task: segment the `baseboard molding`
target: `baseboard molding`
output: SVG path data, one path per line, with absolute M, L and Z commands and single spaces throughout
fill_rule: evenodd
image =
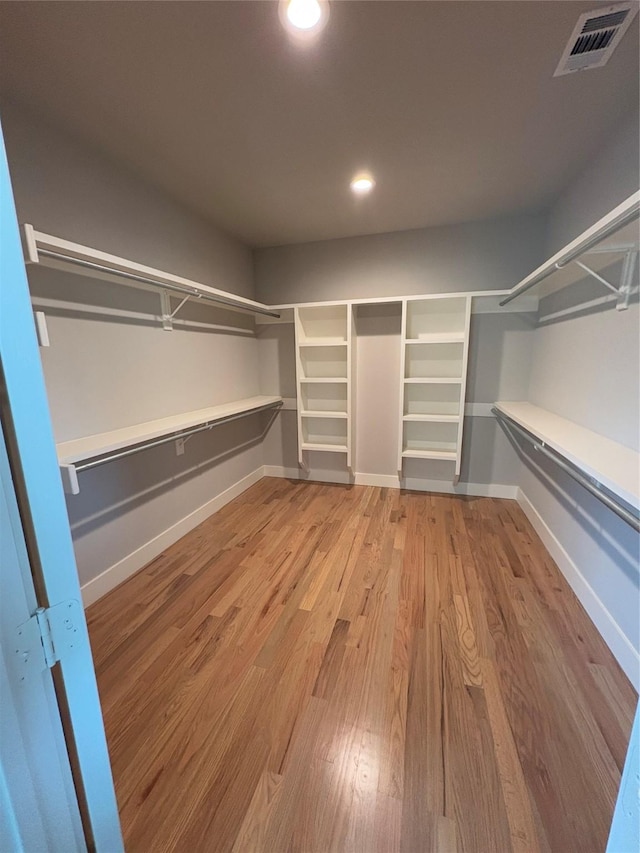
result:
M 85 607 L 96 601 L 125 580 L 156 557 L 163 551 L 262 478 L 265 474 L 261 466 L 238 481 L 218 495 L 174 524 L 170 527 L 82 586 L 82 598 Z
M 467 483 L 454 484 L 450 482 L 437 480 L 427 480 L 419 478 L 402 478 L 402 489 L 466 496 L 489 497 L 511 499 L 517 499 L 518 487 L 513 485 L 494 483 L 489 484 Z
M 636 690 L 640 690 L 640 656 L 611 614 L 575 564 L 566 550 L 532 503 L 522 491 L 518 488 L 517 501 L 534 528 L 553 559 L 566 579 L 616 659 Z
M 376 486 L 386 488 L 403 489 L 444 494 L 455 494 L 469 496 L 490 497 L 516 499 L 519 487 L 505 484 L 489 484 L 459 483 L 455 485 L 451 482 L 418 478 L 400 478 L 394 475 L 356 473 L 351 479 L 347 474 L 317 471 L 312 470 L 308 473 L 298 468 L 264 465 L 265 476 L 343 484 L 350 482 L 360 485 Z

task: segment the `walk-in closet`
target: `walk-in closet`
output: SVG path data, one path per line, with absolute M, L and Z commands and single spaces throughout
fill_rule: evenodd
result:
M 638 802 L 640 650 L 640 57 L 637 1 L 545 0 L 243 0 L 104 3 L 0 1 L 0 296 L 2 535 L 0 614 L 0 851 L 191 853 L 635 853 L 640 847 Z

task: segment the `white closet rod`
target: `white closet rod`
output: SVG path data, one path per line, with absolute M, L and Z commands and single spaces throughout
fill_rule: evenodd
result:
M 175 432 L 156 440 L 140 443 L 124 450 L 97 457 L 73 466 L 77 472 L 91 469 L 112 461 L 129 456 L 143 450 L 173 441 L 191 436 L 198 433 L 209 430 L 219 425 L 267 410 L 281 408 L 283 404 L 281 401 L 261 406 L 235 414 L 222 417 L 193 428 Z
M 280 318 L 279 313 L 260 307 L 249 307 L 230 297 L 210 294 L 196 288 L 153 279 L 136 273 L 132 273 L 102 265 L 94 262 L 42 248 L 37 248 L 38 254 L 49 258 L 91 269 L 96 271 L 170 291 L 181 293 L 200 300 L 224 305 L 233 309 L 252 314 L 258 314 L 274 318 Z
M 492 411 L 498 420 L 504 423 L 507 428 L 515 431 L 531 444 L 535 450 L 539 451 L 549 458 L 572 478 L 603 503 L 617 515 L 637 531 L 640 532 L 640 518 L 626 508 L 609 495 L 598 481 L 588 476 L 552 448 L 547 447 L 545 443 L 527 431 L 501 411 L 494 407 Z

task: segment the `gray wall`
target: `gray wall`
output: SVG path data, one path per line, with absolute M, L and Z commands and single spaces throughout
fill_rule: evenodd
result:
M 190 321 L 167 333 L 153 316 L 159 313 L 158 293 L 105 284 L 101 280 L 43 268 L 29 267 L 30 285 L 36 299 L 45 299 L 51 346 L 41 351 L 56 440 L 65 440 L 259 394 L 257 347 L 252 318 L 203 305 L 186 305 L 178 315 Z M 241 294 L 253 296 L 251 251 L 94 151 L 11 106 L 3 111 L 3 125 L 19 219 L 33 224 L 37 229 Z M 80 474 L 81 493 L 66 499 L 82 584 L 135 552 L 262 465 L 262 418 L 253 417 L 188 440 L 184 456 L 177 457 L 173 443 Z M 126 318 L 118 313 L 124 309 L 137 316 Z
M 518 215 L 487 221 L 256 250 L 254 254 L 255 275 L 257 298 L 269 304 L 285 304 L 293 302 L 320 301 L 428 293 L 510 288 L 541 262 L 546 221 L 542 215 Z
M 619 313 L 611 302 L 593 311 L 572 313 L 555 322 L 543 324 L 534 332 L 529 400 L 627 446 L 638 449 L 639 432 L 638 391 L 640 384 L 640 314 L 637 303 Z M 602 629 L 614 623 L 632 648 L 639 649 L 639 602 L 638 535 L 578 485 L 525 449 L 520 487 L 594 593 L 585 604 Z M 622 126 L 596 158 L 571 182 L 550 212 L 548 253 L 556 250 L 638 189 L 638 126 L 635 120 Z M 572 286 L 567 304 L 576 303 L 576 291 L 581 291 L 584 299 L 604 295 L 604 289 L 591 281 L 583 281 Z M 561 293 L 543 299 L 540 310 L 545 314 L 563 301 Z M 635 672 L 636 687 L 640 680 Z
M 552 255 L 639 188 L 640 182 L 640 161 L 639 152 L 640 122 L 639 109 L 636 103 L 625 122 L 613 132 L 597 155 L 576 175 L 556 201 L 549 214 L 547 230 L 547 256 Z
M 134 173 L 85 146 L 82 142 L 45 123 L 14 103 L 5 102 L 0 105 L 0 112 L 19 221 L 31 223 L 36 229 L 203 283 L 252 298 L 254 293 L 251 254 L 247 248 L 151 185 L 140 180 Z

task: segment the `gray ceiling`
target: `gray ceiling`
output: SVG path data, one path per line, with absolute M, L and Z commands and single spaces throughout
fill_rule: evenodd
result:
M 316 45 L 304 49 L 291 43 L 278 21 L 276 2 L 0 2 L 0 77 L 4 96 L 17 99 L 128 166 L 251 245 L 271 245 L 415 228 L 489 217 L 548 205 L 638 101 L 638 19 L 605 68 L 553 79 L 555 67 L 579 14 L 598 7 L 597 0 L 553 0 L 549 2 L 392 2 L 332 2 L 329 25 Z M 364 166 L 375 174 L 378 184 L 372 196 L 355 200 L 347 186 L 353 173 Z

